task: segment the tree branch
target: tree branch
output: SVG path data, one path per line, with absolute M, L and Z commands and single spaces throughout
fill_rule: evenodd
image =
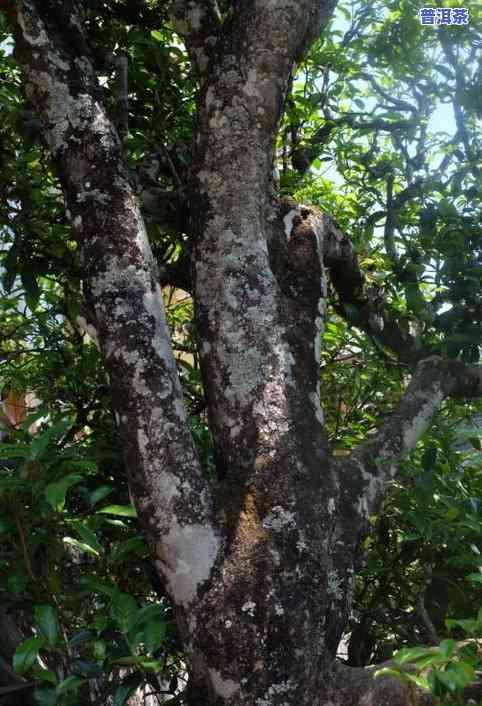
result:
M 479 176 L 479 170 L 475 164 L 469 137 L 465 121 L 464 111 L 458 96 L 462 96 L 465 88 L 465 83 L 463 71 L 457 58 L 450 42 L 448 34 L 443 30 L 438 34 L 446 60 L 452 67 L 455 74 L 456 90 L 452 101 L 453 105 L 455 120 L 459 137 L 464 147 L 466 158 L 473 174 L 477 180 Z
M 330 279 L 339 298 L 338 311 L 352 324 L 357 326 L 373 337 L 384 347 L 395 353 L 399 360 L 406 363 L 411 363 L 427 355 L 427 351 L 422 350 L 413 336 L 401 327 L 400 323 L 376 292 L 367 285 L 365 276 L 359 265 L 357 255 L 349 238 L 327 214 L 320 214 L 323 233 L 324 253 L 324 264 L 329 269 Z
M 186 606 L 194 600 L 199 585 L 208 579 L 222 543 L 215 519 L 210 490 L 202 474 L 194 442 L 189 431 L 155 264 L 136 197 L 122 159 L 119 138 L 105 111 L 88 47 L 83 34 L 80 4 L 75 0 L 21 0 L 16 5 L 15 25 L 16 55 L 23 68 L 27 94 L 42 120 L 44 133 L 60 177 L 74 236 L 80 243 L 86 299 L 112 385 L 113 402 L 125 454 L 130 486 L 157 568 L 176 604 Z
M 394 477 L 398 469 L 398 463 L 413 450 L 446 397 L 465 398 L 473 398 L 482 396 L 482 366 L 467 366 L 460 361 L 446 360 L 434 356 L 420 362 L 412 379 L 399 403 L 373 438 L 359 446 L 351 455 L 351 460 L 359 470 L 359 479 L 363 488 L 359 502 L 360 513 L 367 517 L 375 511 L 381 499 L 383 490 L 387 480 Z M 359 487 L 354 483 L 353 488 Z
M 168 8 L 169 15 L 174 28 L 183 38 L 192 60 L 201 74 L 205 73 L 209 66 L 217 43 L 220 37 L 222 27 L 215 0 L 172 0 Z

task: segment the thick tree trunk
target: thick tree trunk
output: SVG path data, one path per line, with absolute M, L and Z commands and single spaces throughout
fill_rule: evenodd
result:
M 82 31 L 81 11 L 76 0 L 17 0 L 15 14 L 17 55 L 24 68 L 27 94 L 39 112 L 62 183 L 72 227 L 82 249 L 86 293 L 104 360 L 110 376 L 131 489 L 158 571 L 174 603 L 190 669 L 189 699 L 192 706 L 340 706 L 385 703 L 363 679 L 341 678 L 333 658 L 349 612 L 360 539 L 399 457 L 411 450 L 444 396 L 454 390 L 457 370 L 433 360 L 421 367 L 398 411 L 371 443 L 340 463 L 329 454 L 319 399 L 319 340 L 323 323 L 325 264 L 331 268 L 340 295 L 362 301 L 363 280 L 350 244 L 323 213 L 273 197 L 270 180 L 275 137 L 293 64 L 318 33 L 335 3 L 331 0 L 235 0 L 232 13 L 222 25 L 210 0 L 177 0 L 172 3 L 172 20 L 183 36 L 200 78 L 190 209 L 194 249 L 194 290 L 202 370 L 221 483 L 213 491 L 203 477 L 186 419 L 154 264 L 136 198 L 129 184 L 117 136 L 105 112 Z M 459 388 L 481 387 L 480 371 L 458 379 Z

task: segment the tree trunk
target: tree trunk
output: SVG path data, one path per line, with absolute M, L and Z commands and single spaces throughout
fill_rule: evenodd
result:
M 34 706 L 34 701 L 31 693 L 33 688 L 33 684 L 26 681 L 13 671 L 11 664 L 12 658 L 16 648 L 24 641 L 24 636 L 18 626 L 13 616 L 4 609 L 0 607 L 0 633 L 2 636 L 2 642 L 0 646 L 0 703 L 4 706 Z
M 158 571 L 174 603 L 190 669 L 189 701 L 194 706 L 340 706 L 385 703 L 388 695 L 364 677 L 340 675 L 334 656 L 350 610 L 360 541 L 398 458 L 411 450 L 446 394 L 481 388 L 480 370 L 467 373 L 461 364 L 432 360 L 421 366 L 399 408 L 371 442 L 340 462 L 331 455 L 325 437 L 319 399 L 319 341 L 323 324 L 326 266 L 340 294 L 358 302 L 365 285 L 350 244 L 324 213 L 274 197 L 271 180 L 275 139 L 293 66 L 329 17 L 335 0 L 254 0 L 232 3 L 232 13 L 222 23 L 211 0 L 171 2 L 172 21 L 184 38 L 200 82 L 190 198 L 190 225 L 194 245 L 193 282 L 201 364 L 220 482 L 214 489 L 204 479 L 188 428 L 154 263 L 137 202 L 128 179 L 116 133 L 105 112 L 82 29 L 82 13 L 76 0 L 17 0 L 14 13 L 17 55 L 24 68 L 26 92 L 38 111 L 64 190 L 68 215 L 82 251 L 85 293 L 111 383 L 132 493 Z M 409 703 L 407 687 L 391 685 L 392 703 Z

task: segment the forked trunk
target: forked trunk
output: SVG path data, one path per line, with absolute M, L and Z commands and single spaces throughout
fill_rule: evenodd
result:
M 190 199 L 194 295 L 202 372 L 219 478 L 215 489 L 205 480 L 188 427 L 154 262 L 136 197 L 129 181 L 117 135 L 107 115 L 83 33 L 81 8 L 77 0 L 18 0 L 13 11 L 18 57 L 23 66 L 27 95 L 37 110 L 60 177 L 73 230 L 82 250 L 84 287 L 105 364 L 109 372 L 131 490 L 158 572 L 173 602 L 190 669 L 189 697 L 191 706 L 380 706 L 389 699 L 391 706 L 424 703 L 397 682 L 375 687 L 366 671 L 342 672 L 333 659 L 350 610 L 359 544 L 369 515 L 376 511 L 386 479 L 394 475 L 397 460 L 411 450 L 445 395 L 482 390 L 481 369 L 467 371 L 461 362 L 430 359 L 420 367 L 398 408 L 372 440 L 341 461 L 330 455 L 324 433 L 319 391 L 319 345 L 325 308 L 325 265 L 341 299 L 362 306 L 362 315 L 368 317 L 364 281 L 349 241 L 322 212 L 275 197 L 271 179 L 275 139 L 293 65 L 319 32 L 335 3 L 331 0 L 236 0 L 222 23 L 211 0 L 176 0 L 171 3 L 173 23 L 183 36 L 200 80 Z

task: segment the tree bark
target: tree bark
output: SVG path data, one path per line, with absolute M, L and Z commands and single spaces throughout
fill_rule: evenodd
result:
M 291 71 L 333 10 L 335 0 L 234 0 L 230 16 L 223 23 L 211 1 L 178 0 L 170 4 L 172 21 L 184 39 L 200 81 L 189 208 L 194 243 L 193 284 L 202 371 L 220 482 L 214 489 L 204 479 L 188 427 L 166 323 L 156 269 L 136 198 L 128 180 L 117 135 L 105 112 L 83 32 L 81 6 L 74 0 L 18 0 L 15 4 L 16 54 L 24 69 L 26 93 L 37 110 L 64 190 L 67 214 L 82 251 L 85 295 L 112 387 L 131 491 L 158 571 L 174 603 L 190 669 L 189 702 L 198 706 L 317 706 L 386 703 L 364 680 L 340 679 L 334 656 L 349 614 L 361 538 L 400 457 L 411 449 L 447 393 L 467 391 L 469 378 L 481 392 L 481 370 L 468 371 L 433 360 L 420 368 L 395 414 L 372 442 L 341 461 L 332 457 L 325 436 L 319 398 L 319 340 L 323 325 L 326 266 L 341 296 L 358 301 L 364 285 L 354 253 L 326 216 L 311 208 L 275 198 L 271 182 L 275 139 Z

